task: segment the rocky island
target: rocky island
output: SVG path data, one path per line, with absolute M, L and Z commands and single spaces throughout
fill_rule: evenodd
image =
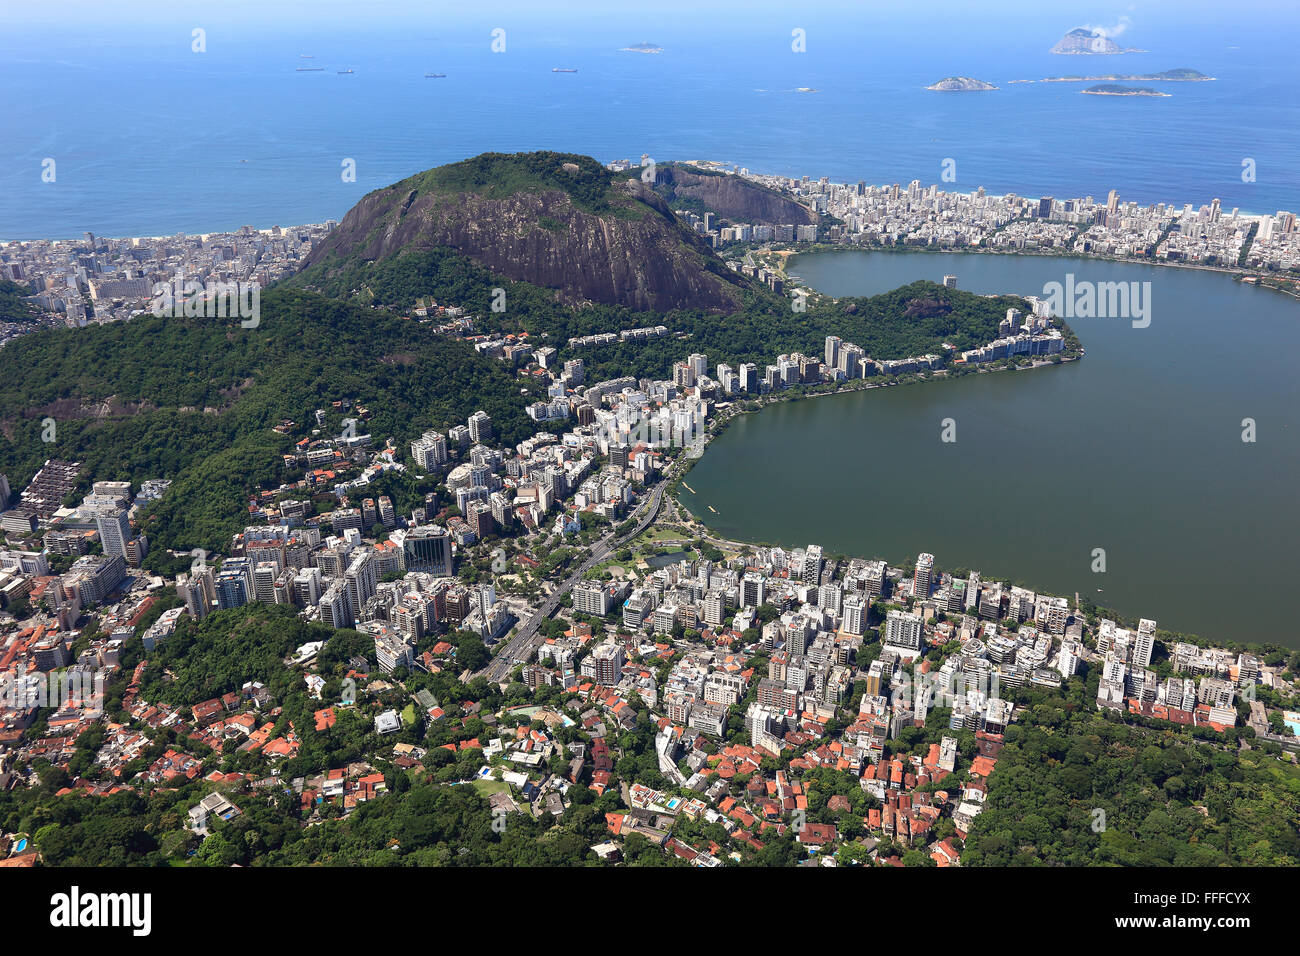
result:
M 1081 90 L 1083 94 L 1118 96 L 1142 96 L 1167 97 L 1171 95 L 1148 87 L 1132 87 L 1115 84 L 1100 84 Z
M 925 88 L 929 90 L 936 91 L 984 91 L 997 90 L 996 86 L 987 82 L 969 77 L 947 77 Z
M 1072 75 L 1044 78 L 1041 82 L 1091 82 L 1095 83 L 1143 81 L 1150 82 L 1188 82 L 1211 81 L 1217 79 L 1190 68 L 1180 68 L 1147 74 L 1115 74 L 1084 76 Z
M 623 48 L 620 52 L 630 52 L 646 54 L 658 54 L 663 52 L 663 48 L 655 44 L 644 42 L 635 43 Z
M 1081 27 L 1071 30 L 1052 47 L 1050 52 L 1054 54 L 1081 55 L 1110 55 L 1143 51 L 1132 48 L 1122 48 L 1112 39 L 1104 33 Z

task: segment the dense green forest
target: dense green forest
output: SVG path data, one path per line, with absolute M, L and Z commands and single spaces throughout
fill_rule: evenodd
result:
M 1013 691 L 1024 708 L 1006 732 L 1006 744 L 991 778 L 986 808 L 976 819 L 965 845 L 962 865 L 1094 865 L 1189 866 L 1248 865 L 1293 866 L 1300 861 L 1300 833 L 1294 824 L 1300 813 L 1300 768 L 1264 751 L 1275 744 L 1238 751 L 1235 732 L 1223 737 L 1203 730 L 1204 740 L 1171 725 L 1139 727 L 1099 712 L 1094 704 L 1098 674 L 1069 681 L 1061 693 Z
M 571 805 L 559 821 L 544 813 L 537 820 L 525 813 L 510 813 L 498 824 L 485 798 L 472 786 L 450 786 L 411 778 L 402 770 L 387 774 L 390 792 L 362 805 L 345 820 L 333 819 L 303 830 L 299 796 L 287 788 L 233 797 L 242 814 L 227 823 L 217 823 L 215 832 L 202 842 L 185 828 L 186 812 L 211 788 L 196 783 L 143 796 L 133 791 L 92 799 L 77 795 L 55 798 L 39 789 L 0 802 L 0 819 L 6 827 L 32 833 L 46 866 L 258 865 L 397 866 L 545 866 L 600 865 L 590 846 L 609 837 L 604 813 L 620 808 L 616 789 L 598 797 L 584 786 L 569 790 Z M 636 835 L 627 841 L 625 856 L 632 865 L 666 866 L 686 865 Z
M 146 700 L 186 706 L 232 692 L 238 693 L 244 682 L 261 681 L 279 701 L 302 688 L 302 678 L 282 663 L 296 648 L 310 641 L 324 641 L 336 634 L 331 628 L 301 621 L 293 608 L 277 605 L 251 604 L 244 607 L 213 613 L 198 623 L 185 614 L 177 623 L 176 631 L 149 654 L 149 663 L 142 677 L 140 692 Z
M 0 279 L 0 323 L 9 322 L 30 322 L 35 320 L 37 316 L 35 310 L 25 301 L 23 297 L 30 294 L 29 290 L 17 283 L 7 279 Z

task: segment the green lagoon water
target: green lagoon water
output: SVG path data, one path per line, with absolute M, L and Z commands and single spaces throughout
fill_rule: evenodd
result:
M 818 542 L 829 551 L 901 561 L 930 550 L 941 568 L 967 567 L 1056 595 L 1082 594 L 1125 614 L 1156 618 L 1163 627 L 1210 637 L 1300 645 L 1294 605 L 1300 518 L 1296 497 L 1300 466 L 1300 302 L 1213 272 L 1066 258 L 933 253 L 835 252 L 799 256 L 788 268 L 811 286 L 835 296 L 875 294 L 918 279 L 957 274 L 959 288 L 982 293 L 1040 294 L 1051 281 L 1151 281 L 1151 326 L 1136 330 L 1127 319 L 1071 319 L 1088 354 L 1077 363 L 879 389 L 781 404 L 737 421 L 715 441 L 690 473 L 681 500 L 717 532 L 731 538 L 792 546 Z M 955 419 L 957 442 L 941 442 L 941 421 Z M 1256 421 L 1257 441 L 1242 442 L 1243 418 Z M 1106 573 L 1093 573 L 1093 551 L 1105 549 Z

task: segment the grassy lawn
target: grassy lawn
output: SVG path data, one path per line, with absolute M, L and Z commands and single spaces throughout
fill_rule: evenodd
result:
M 511 786 L 503 781 L 489 779 L 485 780 L 480 779 L 474 781 L 472 785 L 483 797 L 487 797 L 493 794 L 500 793 L 508 793 Z
M 691 533 L 685 530 L 671 530 L 656 526 L 649 529 L 636 540 L 641 541 L 654 542 L 666 540 L 676 540 L 689 539 L 693 537 Z

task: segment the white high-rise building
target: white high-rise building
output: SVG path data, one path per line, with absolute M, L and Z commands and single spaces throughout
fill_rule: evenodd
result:
M 315 605 L 320 601 L 322 589 L 322 575 L 319 567 L 312 567 L 299 570 L 294 577 L 294 587 L 296 598 L 296 603 L 303 607 L 310 607 Z
M 594 648 L 591 655 L 595 664 L 595 677 L 598 683 L 604 686 L 613 686 L 619 683 L 624 660 L 624 655 L 622 645 L 615 643 L 605 643 Z
M 828 335 L 825 340 L 825 366 L 829 369 L 838 368 L 839 352 L 842 341 L 839 336 Z
M 411 454 L 418 467 L 425 471 L 430 471 L 446 463 L 448 459 L 447 441 L 445 435 L 434 430 L 428 430 L 418 439 L 411 443 Z
M 352 627 L 353 619 L 349 605 L 348 591 L 343 587 L 342 582 L 336 581 L 322 595 L 320 599 L 320 618 L 322 622 L 336 629 Z
M 253 570 L 253 586 L 254 600 L 264 603 L 275 603 L 275 583 L 280 573 L 280 569 L 277 563 L 272 561 L 263 561 L 257 563 Z
M 493 437 L 493 430 L 491 418 L 481 409 L 469 417 L 468 424 L 471 442 L 485 444 L 491 441 Z
M 843 593 L 839 584 L 829 582 L 819 586 L 817 594 L 817 606 L 836 616 L 841 612 Z
M 863 360 L 866 354 L 863 349 L 852 343 L 845 343 L 840 346 L 837 367 L 845 373 L 846 378 L 851 379 L 863 377 Z
M 1067 600 L 1063 598 L 1044 595 L 1037 595 L 1034 619 L 1035 623 L 1039 628 L 1053 634 L 1060 634 L 1064 632 L 1069 615 L 1069 608 Z
M 819 585 L 823 562 L 823 551 L 821 545 L 809 544 L 805 550 L 804 565 L 802 569 L 802 580 L 804 584 Z
M 1063 641 L 1058 657 L 1057 669 L 1063 678 L 1069 679 L 1077 672 L 1079 661 L 1079 645 L 1073 641 Z
M 919 652 L 922 646 L 923 634 L 923 623 L 920 616 L 895 609 L 889 611 L 886 617 L 886 630 L 884 644 L 894 649 Z
M 842 621 L 842 631 L 849 634 L 860 636 L 864 635 L 867 616 L 867 602 L 861 595 L 854 594 L 847 597 L 843 602 Z
M 1155 639 L 1156 621 L 1147 619 L 1140 619 L 1137 634 L 1133 645 L 1132 660 L 1134 667 L 1145 668 L 1150 665 L 1153 652 Z
M 109 512 L 102 512 L 96 515 L 96 522 L 104 553 L 110 556 L 120 556 L 127 559 L 127 546 L 131 539 L 131 531 L 127 511 L 120 509 Z
M 348 595 L 354 614 L 359 616 L 370 597 L 374 595 L 377 587 L 377 578 L 375 564 L 372 553 L 367 551 L 359 554 L 352 560 L 345 575 L 346 584 Z
M 934 555 L 927 553 L 919 553 L 914 576 L 913 589 L 914 596 L 919 600 L 926 600 L 929 596 L 933 579 Z

